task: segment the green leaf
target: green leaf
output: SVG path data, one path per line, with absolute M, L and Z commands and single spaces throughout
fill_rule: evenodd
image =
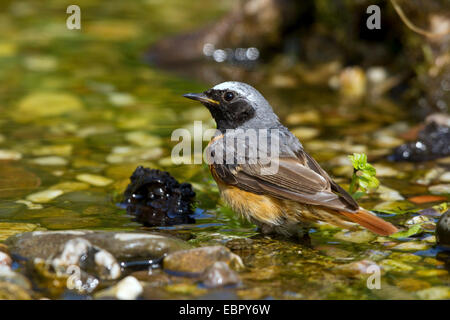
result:
M 399 238 L 406 238 L 419 233 L 423 231 L 423 230 L 420 224 L 416 225 L 414 225 L 407 230 L 403 231 L 400 231 L 391 235 L 390 236 L 390 237 L 398 239 Z

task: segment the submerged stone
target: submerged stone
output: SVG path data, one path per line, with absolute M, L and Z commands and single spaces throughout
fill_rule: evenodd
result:
M 214 288 L 233 285 L 237 285 L 240 281 L 238 274 L 233 270 L 229 266 L 227 263 L 220 261 L 216 262 L 205 270 L 202 276 L 202 281 L 204 285 L 208 288 Z
M 88 183 L 94 186 L 103 187 L 107 186 L 113 182 L 113 180 L 102 176 L 91 174 L 80 174 L 76 176 L 77 180 Z
M 188 250 L 178 251 L 168 255 L 163 261 L 163 267 L 166 271 L 178 273 L 182 274 L 199 275 L 216 262 L 220 261 L 225 263 L 231 267 L 238 270 L 244 267 L 243 263 L 240 257 L 225 247 L 221 246 L 212 246 L 210 247 L 202 247 Z
M 29 259 L 40 258 L 45 259 L 50 256 L 54 256 L 58 254 L 61 246 L 64 246 L 70 239 L 81 238 L 87 240 L 94 246 L 99 247 L 109 252 L 118 260 L 149 259 L 158 259 L 167 254 L 180 250 L 188 249 L 190 245 L 183 241 L 160 233 L 117 232 L 82 230 L 66 230 L 64 231 L 42 231 L 28 232 L 8 238 L 6 242 L 11 253 L 19 255 Z
M 351 231 L 341 231 L 334 235 L 334 238 L 345 241 L 356 243 L 366 243 L 371 241 L 375 239 L 376 235 L 373 233 L 369 231 L 364 229 L 365 230 Z
M 127 276 L 115 285 L 111 287 L 98 292 L 93 296 L 97 299 L 109 298 L 113 298 L 121 300 L 134 300 L 138 298 L 143 292 L 143 288 L 139 281 L 135 277 L 131 276 Z
M 450 184 L 439 184 L 429 187 L 429 189 L 430 193 L 435 194 L 439 194 L 437 195 L 444 194 L 450 194 Z
M 445 157 L 450 155 L 450 127 L 432 121 L 427 124 L 423 130 L 419 132 L 417 141 L 406 143 L 396 148 L 388 158 L 393 161 L 408 161 L 417 162 L 433 160 L 438 158 Z
M 440 217 L 440 218 L 437 224 L 436 231 L 436 241 L 438 245 L 445 247 L 450 249 L 450 210 L 446 212 Z
M 169 173 L 153 169 L 144 168 L 139 166 L 134 172 L 130 178 L 131 182 L 126 189 L 124 193 L 124 202 L 128 213 L 135 216 L 137 221 L 149 226 L 161 226 L 190 223 L 196 222 L 190 215 L 192 214 L 192 202 L 195 194 L 190 183 L 180 183 L 173 178 Z
M 415 293 L 419 296 L 420 299 L 431 300 L 443 300 L 450 299 L 450 288 L 447 286 L 435 286 L 437 287 L 433 287 L 421 290 Z
M 28 195 L 26 199 L 32 202 L 37 203 L 45 203 L 49 202 L 58 197 L 64 193 L 62 190 L 54 189 L 52 190 L 46 190 Z

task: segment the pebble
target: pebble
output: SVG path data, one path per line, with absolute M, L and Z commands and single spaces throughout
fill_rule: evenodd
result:
M 439 184 L 429 187 L 429 189 L 430 193 L 439 195 L 442 194 L 450 194 L 450 184 Z
M 42 72 L 48 72 L 52 71 L 56 69 L 58 65 L 58 62 L 56 58 L 52 56 L 42 55 L 32 55 L 34 56 L 29 56 L 25 57 L 24 62 L 25 67 L 29 70 L 33 71 Z
M 376 235 L 369 231 L 364 229 L 365 230 L 351 231 L 341 231 L 334 235 L 334 238 L 341 240 L 350 242 L 355 243 L 367 243 L 375 239 Z
M 129 106 L 135 104 L 136 100 L 132 95 L 127 93 L 113 92 L 108 95 L 108 98 L 111 104 L 115 106 L 122 107 Z
M 376 263 L 370 260 L 360 260 L 362 261 L 357 261 L 346 264 L 340 265 L 334 268 L 337 272 L 345 274 L 349 276 L 356 277 L 354 276 L 370 274 L 367 269 L 371 267 L 372 266 L 378 266 Z
M 432 169 L 427 171 L 423 176 L 416 180 L 416 183 L 423 185 L 428 185 L 442 175 L 445 171 L 443 168 L 434 168 Z
M 48 166 L 64 166 L 68 164 L 68 161 L 65 159 L 61 157 L 55 156 L 50 156 L 46 157 L 43 157 L 32 159 L 31 162 L 39 165 Z
M 111 287 L 98 292 L 93 296 L 97 299 L 102 298 L 115 298 L 121 300 L 134 300 L 138 298 L 143 292 L 143 288 L 139 281 L 135 277 L 131 276 L 127 276 L 115 285 Z
M 204 285 L 208 288 L 214 288 L 239 284 L 240 280 L 238 274 L 228 266 L 228 264 L 222 261 L 216 262 L 205 270 L 202 276 L 202 280 Z
M 34 203 L 47 203 L 58 197 L 64 193 L 62 190 L 57 190 L 53 189 L 55 190 L 46 190 L 39 192 L 34 193 L 27 196 L 26 199 Z
M 239 256 L 231 252 L 228 248 L 221 246 L 210 246 L 208 247 L 202 247 L 188 250 L 178 251 L 171 254 L 164 258 L 163 267 L 166 270 L 174 272 L 192 274 L 201 274 L 209 267 L 219 260 L 226 263 L 231 267 L 238 270 L 243 268 L 243 262 Z
M 73 146 L 68 144 L 65 144 L 61 145 L 51 145 L 38 147 L 31 150 L 32 155 L 37 156 L 57 156 L 66 157 L 71 155 L 73 150 Z
M 17 200 L 16 203 L 23 204 L 28 208 L 26 209 L 33 210 L 39 210 L 43 208 L 44 207 L 40 204 L 36 204 L 28 200 Z
M 440 217 L 440 218 L 437 224 L 436 231 L 436 238 L 437 244 L 441 246 L 450 248 L 450 210 L 446 212 Z
M 9 266 L 9 268 L 12 264 L 12 260 L 11 258 L 7 253 L 0 251 L 0 267 L 3 266 Z
M 407 242 L 403 242 L 391 248 L 394 250 L 407 251 L 414 251 L 425 250 L 429 248 L 429 245 L 420 242 L 411 241 Z
M 39 225 L 28 223 L 22 223 L 4 222 L 0 222 L 0 241 L 6 240 L 8 238 L 16 234 L 32 231 L 37 229 Z
M 82 103 L 77 97 L 67 93 L 53 92 L 36 92 L 28 95 L 19 102 L 17 111 L 13 115 L 16 120 L 33 120 L 37 117 L 51 117 L 58 116 L 69 113 L 79 112 L 83 107 Z
M 85 190 L 89 188 L 89 184 L 82 182 L 70 181 L 66 181 L 68 182 L 62 182 L 51 186 L 49 189 L 54 190 L 61 190 L 65 193 L 77 191 Z
M 153 148 L 149 149 L 145 148 L 136 148 L 125 146 L 127 147 L 117 147 L 113 148 L 112 152 L 106 158 L 106 162 L 113 164 L 126 163 L 130 163 L 149 160 L 160 159 L 164 152 L 162 148 L 158 147 Z
M 19 152 L 12 150 L 0 149 L 0 160 L 19 160 L 22 158 L 22 154 Z
M 91 174 L 80 174 L 76 176 L 77 180 L 88 183 L 94 186 L 103 187 L 110 185 L 113 181 L 113 180 L 102 176 Z
M 385 259 L 381 261 L 380 264 L 386 271 L 403 272 L 407 272 L 413 270 L 413 267 L 407 264 L 400 261 L 395 260 L 391 259 Z
M 308 140 L 312 139 L 316 137 L 320 134 L 320 131 L 319 130 L 315 128 L 303 127 L 296 127 L 298 128 L 293 128 L 291 131 L 296 137 L 302 140 Z
M 320 114 L 318 111 L 314 110 L 310 110 L 304 112 L 292 113 L 287 116 L 285 120 L 287 125 L 293 125 L 306 124 L 304 123 L 311 124 L 316 124 L 320 122 Z
M 433 287 L 421 290 L 415 293 L 418 295 L 420 299 L 431 300 L 443 300 L 450 299 L 450 288 L 447 286 L 435 286 L 437 287 Z
M 441 182 L 450 183 L 450 172 L 448 171 L 446 172 L 439 177 L 439 179 Z
M 374 164 L 374 168 L 376 169 L 376 176 L 379 177 L 396 177 L 399 173 L 398 171 L 390 167 L 378 164 Z
M 380 185 L 376 191 L 379 195 L 380 193 L 380 199 L 386 201 L 391 201 L 404 200 L 405 198 L 396 190 L 390 188 L 383 185 Z
M 141 131 L 134 131 L 126 134 L 125 135 L 125 139 L 130 142 L 141 147 L 157 147 L 161 145 L 162 144 L 162 140 L 160 137 L 148 134 L 148 133 Z

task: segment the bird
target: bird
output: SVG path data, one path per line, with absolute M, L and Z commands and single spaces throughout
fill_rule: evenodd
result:
M 338 185 L 305 150 L 299 139 L 282 124 L 269 103 L 258 90 L 246 83 L 234 81 L 228 81 L 216 85 L 202 93 L 187 93 L 182 96 L 200 102 L 209 110 L 216 123 L 217 130 L 205 150 L 212 176 L 216 182 L 222 199 L 235 212 L 258 226 L 263 235 L 278 234 L 288 237 L 303 237 L 316 222 L 325 222 L 349 230 L 357 229 L 359 225 L 379 235 L 387 236 L 398 231 L 395 226 L 358 205 L 351 195 Z M 256 132 L 259 138 L 265 134 L 266 143 L 246 132 Z M 270 152 L 268 145 L 276 147 L 275 152 Z M 236 151 L 240 148 L 242 154 L 236 156 Z M 259 158 L 259 152 L 268 156 Z

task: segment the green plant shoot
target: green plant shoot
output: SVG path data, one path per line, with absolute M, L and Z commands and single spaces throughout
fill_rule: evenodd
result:
M 365 195 L 368 191 L 376 189 L 379 185 L 379 181 L 376 177 L 376 169 L 372 165 L 367 162 L 367 155 L 362 153 L 362 154 L 355 153 L 349 157 L 354 168 L 351 183 L 349 188 L 349 192 L 354 199 L 358 199 Z

